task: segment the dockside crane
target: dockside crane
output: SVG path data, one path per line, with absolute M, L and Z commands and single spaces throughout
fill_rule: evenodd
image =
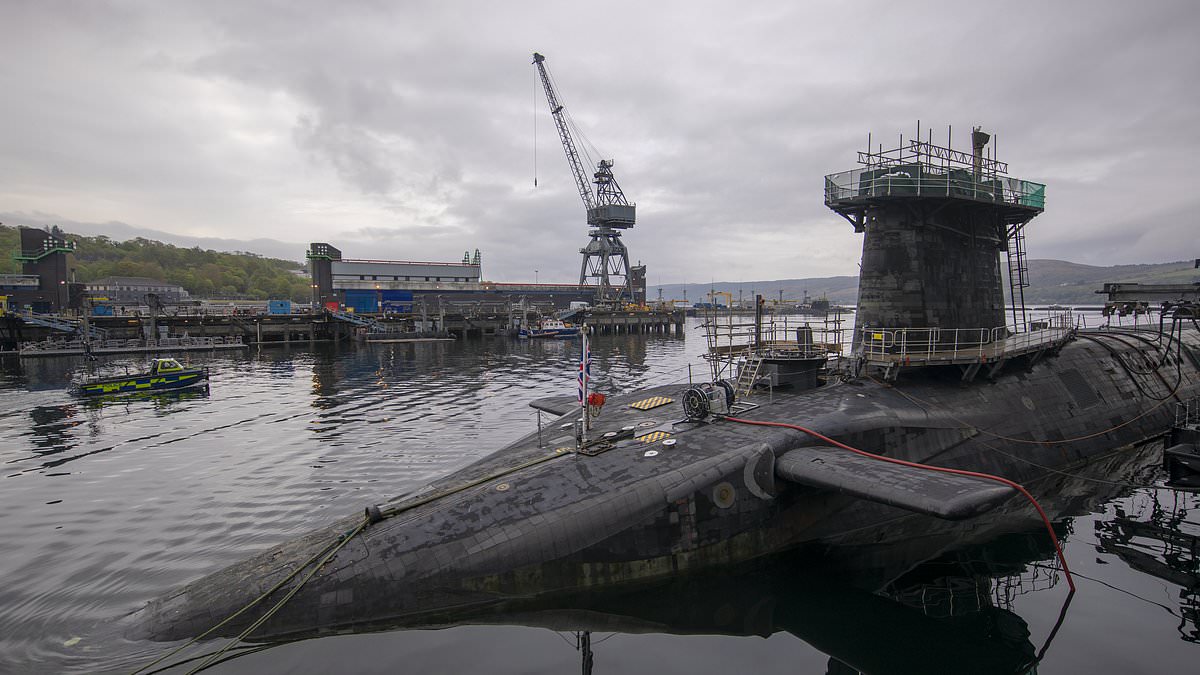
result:
M 597 303 L 619 303 L 622 299 L 629 301 L 634 297 L 627 250 L 620 238 L 620 231 L 634 226 L 636 205 L 627 200 L 612 171 L 614 163 L 612 159 L 601 159 L 589 180 L 571 134 L 563 107 L 559 102 L 541 54 L 533 53 L 533 60 L 543 85 L 551 114 L 555 121 L 561 142 L 585 208 L 591 241 L 579 251 L 583 256 L 579 285 L 584 286 L 595 286 Z

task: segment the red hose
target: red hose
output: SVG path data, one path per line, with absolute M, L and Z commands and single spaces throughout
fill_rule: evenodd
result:
M 865 457 L 903 466 L 990 480 L 1004 484 L 1018 491 L 1029 500 L 1041 517 L 1055 548 L 1071 592 L 1076 590 L 1074 582 L 1058 539 L 1045 512 L 1032 495 L 1022 486 L 1011 480 L 991 474 L 936 466 L 907 461 L 876 454 L 858 449 L 832 439 L 813 430 L 801 426 L 786 423 L 751 420 L 732 417 L 724 417 L 728 421 L 750 425 L 785 428 L 799 431 L 830 444 Z

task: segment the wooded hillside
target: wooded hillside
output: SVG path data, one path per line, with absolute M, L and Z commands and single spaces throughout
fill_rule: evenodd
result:
M 305 268 L 300 262 L 271 258 L 245 252 L 227 253 L 197 248 L 183 248 L 148 239 L 140 238 L 119 242 L 104 236 L 86 237 L 66 233 L 66 238 L 77 243 L 77 249 L 69 264 L 75 271 L 77 281 L 86 282 L 108 276 L 134 276 L 155 278 L 178 284 L 198 298 L 212 298 L 289 299 L 306 303 L 311 297 L 310 280 L 292 273 Z M 0 225 L 0 270 L 20 274 L 20 264 L 13 261 L 11 256 L 20 249 L 17 228 Z

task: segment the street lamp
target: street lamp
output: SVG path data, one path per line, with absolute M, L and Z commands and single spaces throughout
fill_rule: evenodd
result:
M 538 282 L 538 272 L 539 272 L 536 268 L 535 271 L 535 284 L 539 283 Z

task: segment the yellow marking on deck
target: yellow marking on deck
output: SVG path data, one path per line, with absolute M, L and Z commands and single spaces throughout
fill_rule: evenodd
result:
M 654 431 L 638 437 L 636 438 L 646 444 L 651 444 L 668 437 L 672 434 L 662 431 Z
M 655 396 L 630 404 L 630 407 L 641 410 L 647 410 L 667 404 L 672 403 L 674 399 L 663 396 Z

